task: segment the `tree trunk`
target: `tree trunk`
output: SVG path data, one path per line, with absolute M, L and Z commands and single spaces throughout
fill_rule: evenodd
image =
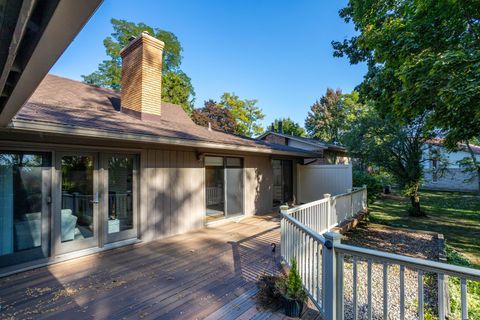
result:
M 480 196 L 480 167 L 478 167 L 477 170 L 478 188 L 477 192 Z
M 411 207 L 409 211 L 410 216 L 418 217 L 425 216 L 426 216 L 425 211 L 424 213 L 421 209 L 420 202 L 420 198 L 418 193 L 418 189 L 415 189 L 410 195 Z

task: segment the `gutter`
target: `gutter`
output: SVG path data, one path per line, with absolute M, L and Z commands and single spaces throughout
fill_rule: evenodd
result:
M 314 157 L 318 156 L 316 153 L 297 151 L 278 150 L 266 147 L 260 148 L 237 145 L 190 140 L 178 138 L 170 138 L 153 135 L 126 133 L 98 130 L 94 128 L 86 128 L 60 125 L 51 123 L 46 124 L 21 120 L 13 120 L 6 129 L 10 131 L 18 131 L 50 133 L 54 134 L 71 135 L 99 139 L 109 139 L 121 141 L 144 142 L 200 148 L 218 149 L 277 155 L 287 155 L 301 157 Z

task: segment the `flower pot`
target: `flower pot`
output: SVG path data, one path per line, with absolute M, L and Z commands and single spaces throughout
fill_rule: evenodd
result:
M 291 317 L 300 317 L 301 313 L 303 309 L 303 302 L 301 301 L 296 300 L 287 298 L 284 298 L 284 307 L 285 315 Z

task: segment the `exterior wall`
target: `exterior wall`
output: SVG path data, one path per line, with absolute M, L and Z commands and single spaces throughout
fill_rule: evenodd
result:
M 263 139 L 268 142 L 273 143 L 284 145 L 287 145 L 287 139 L 283 137 L 271 134 L 269 134 Z
M 345 193 L 348 189 L 352 188 L 352 165 L 297 165 L 297 183 L 298 203 L 305 203 L 317 200 L 322 199 L 324 194 L 327 193 L 334 195 Z
M 299 141 L 291 139 L 287 142 L 289 146 L 305 150 L 318 152 L 322 152 L 323 149 L 312 145 L 310 144 L 303 143 Z
M 141 163 L 140 220 L 140 230 L 141 238 L 147 241 L 185 232 L 203 227 L 205 210 L 204 189 L 204 171 L 203 162 L 198 160 L 194 152 L 187 151 L 149 150 L 142 151 Z
M 432 171 L 427 169 L 424 176 L 423 188 L 435 190 L 456 191 L 462 191 L 473 192 L 478 191 L 478 177 L 473 173 L 464 173 L 461 169 L 457 168 L 449 168 L 442 176 L 438 176 L 437 180 L 433 182 Z
M 471 155 L 467 151 L 462 150 L 454 152 L 447 152 L 442 146 L 426 145 L 423 149 L 423 159 L 425 160 L 424 171 L 424 181 L 422 187 L 428 189 L 437 190 L 460 191 L 465 191 L 470 192 L 479 190 L 478 181 L 478 176 L 474 173 L 464 173 L 457 162 Z M 436 181 L 434 181 L 433 176 L 434 169 L 432 163 L 430 153 L 433 149 L 439 152 L 441 158 L 446 160 L 448 162 L 447 169 L 442 173 L 438 172 Z
M 273 208 L 273 173 L 271 161 L 270 157 L 254 156 L 248 156 L 244 158 L 245 181 L 245 215 L 252 215 L 272 212 Z

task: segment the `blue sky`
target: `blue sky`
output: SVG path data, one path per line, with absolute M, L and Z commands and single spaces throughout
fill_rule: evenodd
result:
M 234 92 L 242 98 L 256 99 L 266 115 L 264 122 L 265 127 L 277 117 L 290 117 L 302 125 L 310 107 L 325 91 L 327 87 L 339 88 L 348 93 L 360 82 L 366 70 L 365 66 L 350 66 L 347 59 L 333 58 L 331 40 L 341 40 L 354 34 L 353 26 L 345 24 L 338 16 L 338 10 L 346 5 L 346 1 L 328 0 L 155 0 L 146 1 L 106 0 L 50 71 L 55 74 L 81 81 L 81 75 L 96 70 L 98 63 L 107 58 L 102 40 L 113 31 L 110 24 L 110 18 L 124 19 L 135 22 L 141 22 L 170 31 L 177 35 L 184 49 L 182 68 L 191 78 L 196 92 L 196 107 L 202 107 L 204 99 L 217 99 L 225 92 Z

